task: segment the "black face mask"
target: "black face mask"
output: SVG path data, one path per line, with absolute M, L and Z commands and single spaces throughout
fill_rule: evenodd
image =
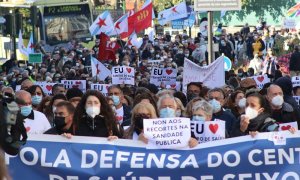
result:
M 135 124 L 135 129 L 138 135 L 143 129 L 143 121 L 144 119 L 148 119 L 151 118 L 146 115 L 139 115 L 137 116 L 136 116 L 134 120 Z
M 61 130 L 62 130 L 65 125 L 66 125 L 65 121 L 65 117 L 55 117 L 54 120 L 54 122 L 56 129 Z
M 188 102 L 195 98 L 199 96 L 198 94 L 192 93 L 187 93 L 187 98 Z

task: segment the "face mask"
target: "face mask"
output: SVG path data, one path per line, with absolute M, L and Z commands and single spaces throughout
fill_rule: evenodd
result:
M 176 117 L 181 117 L 181 110 L 177 110 L 179 111 L 176 111 Z
M 185 57 L 188 57 L 189 55 L 189 53 L 187 53 L 186 52 Z
M 90 117 L 95 118 L 95 116 L 99 115 L 100 113 L 100 108 L 98 108 L 100 107 L 90 106 L 86 108 L 86 112 Z
M 278 95 L 274 97 L 273 97 L 271 102 L 274 106 L 278 107 L 282 106 L 282 105 L 284 101 L 283 97 L 279 95 Z
M 148 119 L 151 118 L 145 115 L 143 115 L 135 117 L 134 122 L 135 122 L 135 126 L 137 130 L 143 130 L 143 121 L 144 119 Z
M 203 122 L 205 121 L 205 117 L 204 116 L 200 116 L 197 115 L 193 116 L 192 120 L 194 121 L 198 121 Z
M 39 105 L 42 100 L 42 96 L 34 95 L 36 96 L 32 96 L 32 104 L 35 105 Z
M 150 50 L 151 53 L 154 53 L 154 50 Z
M 239 108 L 245 108 L 246 106 L 246 98 L 243 98 L 239 100 L 238 105 Z
M 111 97 L 115 106 L 119 105 L 120 104 L 120 100 L 119 96 L 112 95 L 114 96 Z
M 178 51 L 179 54 L 182 54 L 184 52 L 182 51 Z
M 198 94 L 192 93 L 188 93 L 187 96 L 188 101 L 190 101 L 195 98 L 198 97 Z
M 56 129 L 60 130 L 66 125 L 65 121 L 65 117 L 55 117 L 54 120 L 54 122 Z
M 171 108 L 167 107 L 168 108 L 164 108 L 160 110 L 160 117 L 163 118 L 170 118 L 175 117 L 175 110 Z
M 152 68 L 153 67 L 147 67 L 147 69 L 149 72 Z
M 213 113 L 216 113 L 220 111 L 221 110 L 221 106 L 220 102 L 214 99 L 208 102 L 212 105 L 213 109 Z
M 163 68 L 164 68 L 164 65 L 161 65 L 158 67 Z
M 157 53 L 156 58 L 160 58 L 160 55 L 158 54 Z
M 245 114 L 248 118 L 249 116 L 249 119 L 253 119 L 257 117 L 258 115 L 258 111 L 253 108 L 249 107 L 248 106 L 245 110 Z
M 243 73 L 238 73 L 238 76 L 241 77 L 243 76 Z
M 21 110 L 21 114 L 26 117 L 30 114 L 32 110 L 32 106 L 30 105 L 28 106 L 24 106 L 20 108 Z

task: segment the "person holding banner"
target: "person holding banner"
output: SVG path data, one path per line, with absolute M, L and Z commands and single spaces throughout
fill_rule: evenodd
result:
M 80 136 L 108 137 L 114 136 L 118 137 L 122 137 L 122 133 L 119 130 L 116 123 L 114 113 L 111 107 L 107 102 L 105 98 L 99 91 L 93 90 L 88 90 L 83 96 L 79 103 L 77 107 L 74 115 L 75 135 Z
M 247 95 L 247 101 L 246 105 L 245 114 L 240 117 L 232 131 L 231 136 L 233 137 L 246 135 L 250 134 L 254 134 L 258 132 L 268 132 L 277 131 L 279 126 L 277 125 L 275 120 L 270 117 L 271 116 L 269 112 L 268 105 L 268 103 L 265 98 L 261 95 L 257 93 L 251 93 Z
M 143 139 L 142 135 L 141 135 L 143 132 L 143 120 L 146 119 L 153 119 L 157 118 L 156 112 L 154 107 L 152 104 L 144 102 L 140 102 L 142 103 L 137 104 L 132 111 L 131 125 L 129 127 L 124 133 L 124 138 L 127 139 L 132 139 L 134 140 Z

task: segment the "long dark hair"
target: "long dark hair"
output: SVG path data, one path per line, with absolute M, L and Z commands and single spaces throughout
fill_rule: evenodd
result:
M 118 132 L 119 132 L 118 127 L 117 129 L 116 119 L 113 111 L 111 107 L 106 100 L 105 96 L 100 92 L 96 90 L 88 90 L 82 97 L 76 109 L 74 116 L 75 129 L 77 129 L 82 121 L 86 115 L 85 109 L 85 105 L 88 97 L 90 96 L 94 96 L 98 98 L 101 104 L 100 113 L 100 115 L 104 117 L 105 124 L 107 129 L 111 136 L 112 135 L 117 135 L 111 133 Z
M 27 93 L 28 91 L 32 96 L 35 95 L 35 92 L 38 87 L 40 90 L 41 90 L 43 98 L 44 96 L 45 98 L 45 93 L 44 93 L 42 88 L 38 85 L 34 85 L 30 87 L 27 89 Z
M 264 112 L 266 113 L 270 113 L 270 106 L 268 102 L 265 97 L 260 94 L 256 92 L 254 92 L 252 93 L 246 94 L 246 98 L 251 97 L 255 97 L 259 99 L 259 103 L 262 108 L 264 108 Z

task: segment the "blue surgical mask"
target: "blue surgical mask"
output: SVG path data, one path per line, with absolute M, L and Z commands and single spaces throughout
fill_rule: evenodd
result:
M 32 104 L 35 105 L 39 105 L 40 104 L 42 100 L 42 96 L 34 95 L 36 96 L 32 96 Z
M 168 108 L 164 108 L 160 110 L 160 117 L 163 118 L 171 118 L 175 117 L 176 113 L 174 109 L 167 107 Z
M 111 96 L 111 97 L 115 106 L 119 105 L 120 104 L 120 100 L 119 96 L 116 96 L 115 95 Z
M 32 110 L 32 106 L 30 105 L 28 106 L 23 106 L 19 109 L 21 109 L 21 114 L 26 117 L 30 114 Z
M 222 107 L 221 106 L 220 102 L 214 99 L 212 100 L 211 100 L 208 102 L 212 105 L 213 109 L 213 113 L 216 113 L 220 111 Z
M 197 121 L 204 122 L 205 121 L 205 117 L 204 116 L 194 115 L 192 119 L 193 121 Z

